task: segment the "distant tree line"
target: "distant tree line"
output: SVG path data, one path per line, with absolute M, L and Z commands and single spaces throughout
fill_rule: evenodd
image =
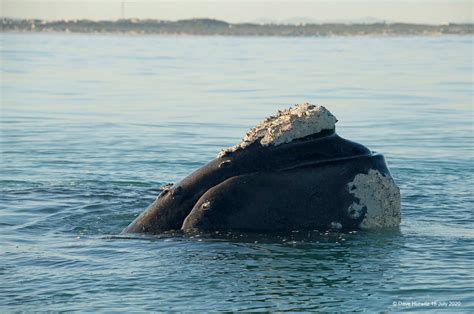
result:
M 48 21 L 35 19 L 17 19 L 3 18 L 1 24 L 2 32 L 63 32 L 86 33 L 121 33 L 144 34 L 172 34 L 205 35 L 246 36 L 349 36 L 372 35 L 442 35 L 447 34 L 470 35 L 474 33 L 474 24 L 457 24 L 435 25 L 396 23 L 350 24 L 329 23 L 321 24 L 263 24 L 245 23 L 233 24 L 222 21 L 210 19 L 194 19 L 175 21 L 124 19 L 113 21 L 69 20 Z

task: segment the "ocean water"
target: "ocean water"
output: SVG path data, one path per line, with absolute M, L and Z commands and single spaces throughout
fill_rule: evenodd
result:
M 77 311 L 177 310 L 182 311 L 262 310 L 379 311 L 474 311 L 474 187 L 473 38 L 469 36 L 424 37 L 244 38 L 216 37 L 36 34 L 1 34 L 0 311 Z M 251 126 L 276 111 L 304 101 L 327 106 L 338 118 L 337 133 L 383 153 L 402 194 L 402 223 L 399 230 L 342 234 L 301 231 L 268 235 L 232 233 L 207 236 L 189 236 L 178 234 L 120 236 L 120 232 L 158 195 L 158 186 L 179 180 L 214 157 L 221 148 L 235 144 Z

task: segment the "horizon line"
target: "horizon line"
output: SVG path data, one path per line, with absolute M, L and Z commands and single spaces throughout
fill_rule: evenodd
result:
M 259 22 L 254 21 L 233 23 L 221 19 L 202 17 L 198 17 L 172 20 L 151 18 L 140 18 L 136 17 L 109 19 L 90 19 L 86 18 L 72 19 L 68 18 L 56 19 L 28 18 L 23 18 L 4 16 L 0 16 L 0 19 L 5 20 L 28 21 L 57 22 L 77 22 L 81 21 L 102 22 L 136 21 L 174 22 L 195 21 L 213 21 L 223 23 L 230 25 L 243 25 L 248 24 L 264 26 L 265 25 L 283 25 L 281 26 L 290 25 L 294 26 L 317 25 L 378 25 L 382 24 L 389 25 L 397 24 L 410 25 L 443 26 L 448 25 L 474 25 L 474 21 L 456 22 L 432 23 L 416 23 L 412 22 L 390 21 L 383 20 L 371 22 L 355 21 L 348 20 L 344 22 L 340 21 L 324 21 L 316 22 L 318 21 L 304 22 L 283 22 L 279 21 Z

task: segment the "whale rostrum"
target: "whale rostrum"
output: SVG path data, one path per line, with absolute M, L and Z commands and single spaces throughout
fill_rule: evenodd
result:
M 159 233 L 171 230 L 181 230 L 186 232 L 224 230 L 269 231 L 308 229 L 327 230 L 347 230 L 397 227 L 400 223 L 400 192 L 387 167 L 383 155 L 371 151 L 362 145 L 339 137 L 335 131 L 336 118 L 324 107 L 305 103 L 292 107 L 266 119 L 248 132 L 239 144 L 221 151 L 216 158 L 175 184 L 166 185 L 156 200 L 126 228 L 123 232 L 142 233 Z

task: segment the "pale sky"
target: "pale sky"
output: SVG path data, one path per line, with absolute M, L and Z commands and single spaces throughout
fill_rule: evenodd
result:
M 193 18 L 213 18 L 235 23 L 240 22 L 261 22 L 265 21 L 286 22 L 371 22 L 375 19 L 380 21 L 436 24 L 452 22 L 473 22 L 473 0 L 392 0 L 337 0 L 291 1 L 259 0 L 255 1 L 241 0 L 202 1 L 194 0 L 177 0 L 173 1 L 153 0 L 57 0 L 1 0 L 0 16 L 18 18 L 34 18 L 51 20 L 70 19 L 114 20 L 122 17 L 131 18 L 173 20 Z

